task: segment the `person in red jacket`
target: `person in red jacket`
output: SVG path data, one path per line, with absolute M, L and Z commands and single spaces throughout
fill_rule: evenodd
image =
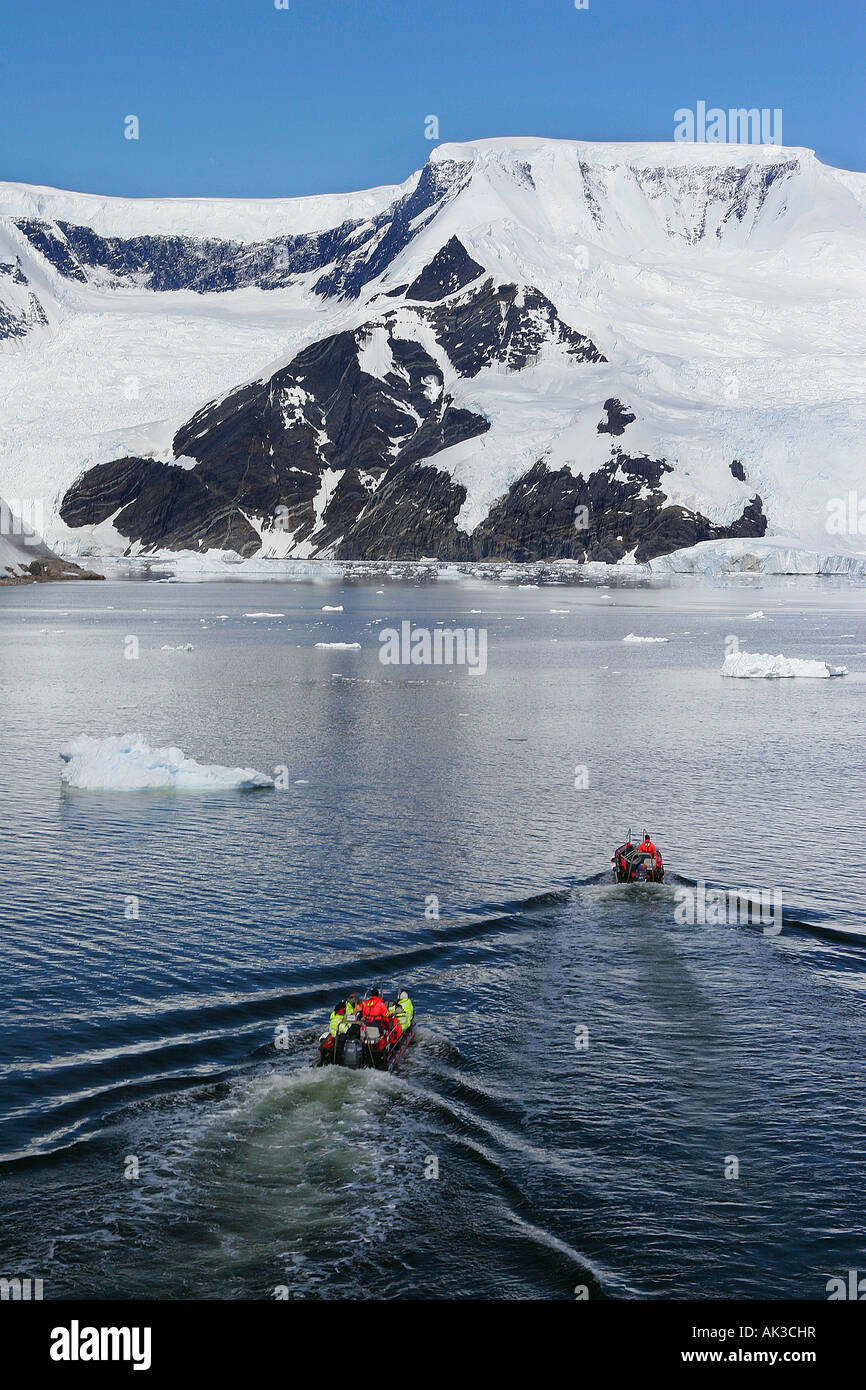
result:
M 646 830 L 644 832 L 644 838 L 638 849 L 640 854 L 652 854 L 655 864 L 655 873 L 660 875 L 662 870 L 662 858 L 660 853 L 657 849 Z
M 379 988 L 374 986 L 361 1006 L 362 1018 L 367 1022 L 376 1022 L 380 1024 L 382 1029 L 382 1035 L 378 1044 L 379 1049 L 383 1049 L 386 1041 L 392 1033 L 394 1025 L 394 1020 L 387 1006 L 382 998 Z
M 390 1020 L 389 1012 L 378 987 L 374 986 L 371 990 L 361 1006 L 362 1017 L 367 1021 L 380 1021 L 386 1025 Z

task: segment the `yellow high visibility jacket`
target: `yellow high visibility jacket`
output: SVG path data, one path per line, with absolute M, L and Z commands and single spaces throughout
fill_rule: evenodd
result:
M 399 1019 L 403 1032 L 407 1031 L 411 1024 L 414 1017 L 414 1006 L 410 998 L 398 1000 L 395 1007 L 395 1011 Z

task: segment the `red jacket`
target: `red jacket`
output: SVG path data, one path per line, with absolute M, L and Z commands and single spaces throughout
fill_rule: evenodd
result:
M 371 999 L 365 1000 L 362 1005 L 362 1017 L 366 1020 L 380 1020 L 384 1023 L 388 1023 L 390 1019 L 390 1014 L 383 1000 L 379 997 L 374 997 Z

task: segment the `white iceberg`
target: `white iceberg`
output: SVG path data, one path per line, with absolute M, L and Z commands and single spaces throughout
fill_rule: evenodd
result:
M 281 612 L 248 612 L 243 615 L 247 618 L 257 619 L 260 618 L 281 618 L 285 616 L 285 614 Z
M 321 611 L 326 612 L 343 612 L 344 610 L 342 605 L 324 605 Z
M 179 651 L 190 652 L 194 650 L 194 646 L 191 644 L 183 644 L 178 646 L 166 645 L 161 646 L 161 651 Z
M 628 643 L 665 643 L 669 640 L 664 637 L 642 636 L 630 633 L 621 640 Z
M 821 679 L 848 674 L 848 668 L 832 666 L 823 661 L 785 657 L 781 655 L 740 651 L 726 656 L 722 669 L 722 676 L 753 679 L 758 678 L 786 678 L 801 677 Z
M 352 643 L 342 642 L 318 642 L 314 644 L 316 648 L 322 648 L 342 650 L 351 650 L 360 649 L 361 644 L 357 642 Z
M 218 765 L 205 765 L 185 756 L 178 747 L 153 748 L 137 734 L 97 738 L 82 734 L 69 741 L 59 752 L 64 765 L 61 771 L 61 781 L 71 787 L 86 790 L 148 790 L 155 789 L 210 790 L 248 789 L 274 787 L 273 779 L 251 768 L 231 768 Z
M 765 619 L 765 616 L 763 610 L 757 610 L 745 616 L 745 621 Z

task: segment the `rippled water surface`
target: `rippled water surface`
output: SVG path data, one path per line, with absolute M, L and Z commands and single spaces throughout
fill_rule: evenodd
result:
M 570 1297 L 584 1284 L 592 1296 L 823 1297 L 826 1280 L 866 1260 L 863 1031 L 866 1014 L 866 891 L 863 887 L 865 590 L 804 580 L 668 589 L 503 586 L 466 580 L 433 585 L 115 582 L 0 589 L 0 726 L 5 774 L 0 1032 L 0 1274 L 43 1277 L 46 1296 L 261 1297 Z M 58 749 L 70 735 L 136 732 L 207 762 L 283 770 L 284 789 L 254 793 L 83 792 L 60 788 Z M 395 1075 L 313 1070 L 314 1042 L 335 996 L 374 982 L 409 988 L 418 1005 L 419 1037 Z M 378 630 L 404 621 L 486 628 L 488 671 L 381 665 Z M 678 889 L 693 879 L 728 888 L 782 892 L 784 927 L 678 921 Z M 725 640 L 735 634 L 745 647 L 848 664 L 840 680 L 738 681 L 720 677 Z M 648 824 L 665 853 L 668 883 L 620 888 L 604 878 L 613 845 Z M 668 638 L 663 644 L 623 643 L 627 633 Z M 315 648 L 318 641 L 361 642 L 361 650 Z M 128 637 L 138 638 L 138 660 L 123 657 Z

